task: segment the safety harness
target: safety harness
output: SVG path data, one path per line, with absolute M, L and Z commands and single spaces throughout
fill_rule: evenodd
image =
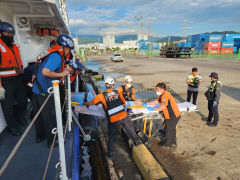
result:
M 114 92 L 104 92 L 103 95 L 106 101 L 107 108 L 106 110 L 107 114 L 111 121 L 111 116 L 113 116 L 124 111 L 125 111 L 125 109 L 123 105 L 123 103 L 117 90 L 112 91 Z
M 129 88 L 126 90 L 124 85 L 121 86 L 123 90 L 123 97 L 124 97 L 126 101 L 133 101 L 132 97 L 133 95 L 133 89 L 132 91 L 133 87 Z
M 190 79 L 189 82 L 193 84 L 194 84 L 194 86 L 188 85 L 191 87 L 197 88 L 199 83 L 199 80 L 200 76 L 199 75 L 193 76 L 192 74 L 188 74 L 190 75 Z

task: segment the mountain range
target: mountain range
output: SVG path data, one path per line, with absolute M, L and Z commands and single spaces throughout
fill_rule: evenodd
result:
M 102 43 L 103 41 L 103 36 L 91 35 L 75 35 L 72 37 L 78 37 L 79 39 L 79 44 L 84 44 L 95 43 L 97 42 Z M 119 36 L 115 36 L 115 42 L 117 43 L 121 43 L 126 40 L 137 40 L 137 35 L 123 35 Z M 169 37 L 150 37 L 149 39 L 150 41 L 159 42 L 168 42 Z M 240 34 L 240 32 L 230 31 L 224 31 L 220 32 L 216 31 L 211 33 L 207 32 L 203 34 Z M 170 42 L 179 41 L 183 39 L 183 37 L 179 36 L 170 36 Z

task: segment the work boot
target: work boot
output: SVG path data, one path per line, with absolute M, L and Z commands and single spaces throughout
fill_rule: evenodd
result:
M 202 120 L 205 121 L 209 121 L 209 118 L 204 118 L 203 116 Z
M 207 121 L 206 123 L 207 125 L 211 125 L 213 123 L 211 121 Z
M 16 128 L 12 128 L 8 129 L 9 133 L 14 136 L 20 136 L 21 135 L 20 131 Z
M 216 127 L 217 125 L 213 123 L 209 124 L 207 125 L 211 127 Z

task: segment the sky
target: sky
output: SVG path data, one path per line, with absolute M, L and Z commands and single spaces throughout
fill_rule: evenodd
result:
M 121 35 L 132 35 L 137 33 L 137 22 L 136 17 L 142 17 L 141 21 L 141 27 L 142 31 L 149 31 L 152 36 L 161 37 L 170 35 L 173 36 L 181 36 L 209 32 L 230 30 L 240 32 L 240 0 L 67 0 L 67 9 L 70 27 L 70 29 L 73 35 L 102 35 L 106 34 Z

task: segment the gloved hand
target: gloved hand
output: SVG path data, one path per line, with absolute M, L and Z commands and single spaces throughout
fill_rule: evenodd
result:
M 214 100 L 213 105 L 215 108 L 218 104 L 218 102 L 216 101 L 215 102 Z
M 2 86 L 0 89 L 0 100 L 6 99 L 5 98 L 5 90 Z

